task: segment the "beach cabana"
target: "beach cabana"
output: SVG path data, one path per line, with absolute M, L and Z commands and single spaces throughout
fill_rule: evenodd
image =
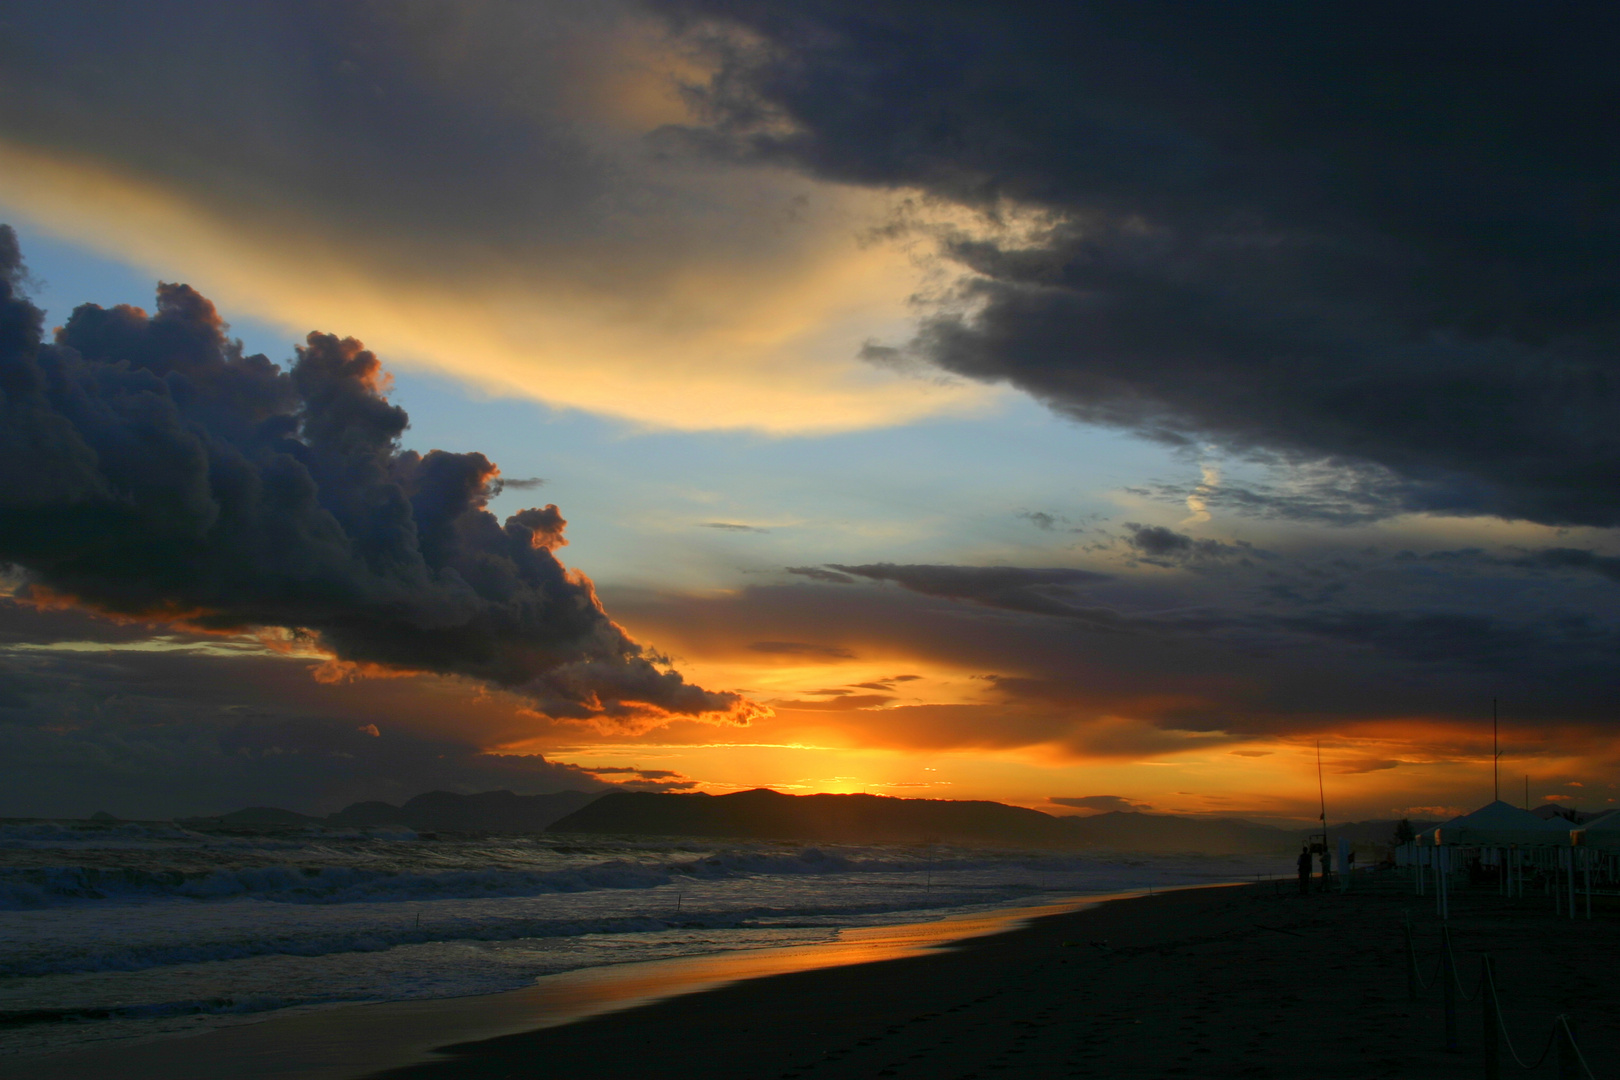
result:
M 1425 832 L 1423 842 L 1463 847 L 1552 846 L 1569 845 L 1569 823 L 1561 818 L 1546 819 L 1501 800 L 1497 800 L 1468 814 L 1462 815 Z
M 1582 846 L 1605 848 L 1620 848 L 1620 813 L 1609 813 L 1583 824 L 1571 828 L 1572 833 L 1579 834 Z
M 1575 846 L 1571 857 L 1578 860 L 1585 875 L 1586 906 L 1589 914 L 1591 902 L 1592 878 L 1595 871 L 1600 880 L 1612 883 L 1620 877 L 1620 813 L 1607 812 L 1571 829 L 1571 840 Z
M 1416 888 L 1423 895 L 1425 870 L 1434 875 L 1437 910 L 1443 917 L 1448 913 L 1448 876 L 1456 863 L 1452 853 L 1469 848 L 1483 864 L 1498 867 L 1502 892 L 1507 896 L 1523 895 L 1523 871 L 1527 861 L 1563 865 L 1570 846 L 1569 823 L 1561 818 L 1547 819 L 1499 800 L 1420 833 L 1412 861 L 1418 868 Z

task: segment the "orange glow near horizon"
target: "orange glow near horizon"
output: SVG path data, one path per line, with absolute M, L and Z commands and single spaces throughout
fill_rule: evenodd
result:
M 1491 796 L 1489 729 L 1440 717 L 1342 719 L 1313 731 L 1247 735 L 1173 730 L 1154 715 L 1174 698 L 1143 696 L 1141 717 L 1127 716 L 1085 700 L 1024 706 L 1001 701 L 983 678 L 925 658 L 781 657 L 758 653 L 681 664 L 683 670 L 716 686 L 735 678 L 762 709 L 748 726 L 721 727 L 696 718 L 674 718 L 612 732 L 536 714 L 518 696 L 451 677 L 342 664 L 304 636 L 266 632 L 235 636 L 216 633 L 188 642 L 173 635 L 124 644 L 61 643 L 37 649 L 158 649 L 261 658 L 304 668 L 311 700 L 364 704 L 385 728 L 467 740 L 489 753 L 542 756 L 614 779 L 630 768 L 714 794 L 765 786 L 791 794 L 864 792 L 901 797 L 995 800 L 1060 814 L 1079 812 L 1050 800 L 1112 795 L 1158 812 L 1308 821 L 1317 814 L 1316 745 L 1320 738 L 1330 819 L 1448 816 L 1485 803 Z M 1532 776 L 1531 802 L 1555 801 L 1596 809 L 1615 804 L 1620 792 L 1606 777 L 1620 757 L 1620 739 L 1573 724 L 1526 730 L 1504 726 L 1503 796 L 1516 803 L 1523 797 L 1523 776 Z M 55 609 L 74 606 L 53 595 L 43 606 Z
M 1118 796 L 1160 812 L 1310 821 L 1318 814 L 1315 747 L 1290 738 L 1248 741 L 1232 749 L 1137 760 L 1076 760 L 1037 745 L 996 753 L 741 741 L 750 736 L 740 732 L 738 742 L 675 743 L 663 742 L 556 744 L 545 751 L 550 760 L 593 766 L 626 766 L 664 770 L 696 782 L 694 789 L 714 794 L 765 786 L 790 794 L 863 792 L 911 798 L 990 799 L 1059 814 L 1078 812 L 1050 801 L 1053 797 Z M 1385 768 L 1379 744 L 1334 737 L 1323 752 L 1329 819 L 1344 820 L 1392 816 L 1441 817 L 1463 812 L 1491 799 L 1489 760 L 1400 761 Z M 1554 758 L 1517 761 L 1520 771 L 1535 773 L 1532 802 L 1573 799 L 1597 809 L 1620 797 L 1612 784 L 1564 779 L 1592 767 Z M 1508 798 L 1518 803 L 1522 784 L 1516 774 Z
M 1330 820 L 1453 816 L 1492 798 L 1489 731 L 1443 717 L 1309 719 L 1315 730 L 1238 735 L 1215 731 L 1179 731 L 1165 719 L 1188 704 L 1176 695 L 1142 694 L 1132 700 L 1006 703 L 982 676 L 926 657 L 883 652 L 863 642 L 856 656 L 780 657 L 727 648 L 681 658 L 680 669 L 702 685 L 738 687 L 776 713 L 744 728 L 720 729 L 683 722 L 622 739 L 598 739 L 560 724 L 502 744 L 501 753 L 536 753 L 570 764 L 666 770 L 713 794 L 766 786 L 790 794 L 862 792 L 903 797 L 995 800 L 1061 814 L 1077 812 L 1050 799 L 1115 795 L 1162 812 L 1309 822 L 1318 814 L 1316 744 L 1319 737 Z M 1571 796 L 1598 809 L 1620 797 L 1601 775 L 1620 755 L 1620 741 L 1572 726 L 1566 733 L 1539 728 L 1535 745 L 1512 726 L 1503 728 L 1504 794 L 1519 802 L 1524 773 L 1533 775 L 1532 802 Z M 638 637 L 663 640 L 668 628 L 642 627 Z

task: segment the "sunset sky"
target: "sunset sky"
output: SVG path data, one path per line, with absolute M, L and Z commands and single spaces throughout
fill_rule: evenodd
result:
M 1062 813 L 1128 808 L 1277 820 L 1315 817 L 1319 742 L 1330 817 L 1443 816 L 1491 799 L 1491 701 L 1500 703 L 1503 795 L 1599 809 L 1620 798 L 1620 537 L 1620 69 L 1605 52 L 1620 13 L 1593 6 L 1232 3 L 913 4 L 886 0 L 101 4 L 15 0 L 0 16 L 0 212 L 22 261 L 0 242 L 0 563 L 0 815 L 177 816 L 268 804 L 312 812 L 439 788 L 540 792 L 621 782 L 652 790 L 843 792 L 1002 800 Z

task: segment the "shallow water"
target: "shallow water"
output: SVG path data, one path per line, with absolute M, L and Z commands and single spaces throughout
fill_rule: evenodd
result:
M 89 826 L 80 823 L 0 825 L 0 1054 L 36 1054 L 204 1029 L 333 1004 L 457 997 L 513 990 L 559 972 L 665 958 L 832 941 L 851 929 L 937 920 L 1069 896 L 1238 879 L 1276 869 L 1269 862 L 1190 856 L 1124 856 L 901 845 L 845 845 L 565 836 L 422 839 L 406 830 L 218 835 L 152 825 Z

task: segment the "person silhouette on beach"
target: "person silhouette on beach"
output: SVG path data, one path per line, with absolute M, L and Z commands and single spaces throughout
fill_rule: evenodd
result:
M 1302 849 L 1297 861 L 1299 892 L 1301 896 L 1308 895 L 1312 864 L 1311 854 L 1308 845 Z
M 1328 891 L 1332 873 L 1332 858 L 1331 851 L 1325 846 L 1320 856 L 1321 868 L 1320 888 L 1323 892 Z

